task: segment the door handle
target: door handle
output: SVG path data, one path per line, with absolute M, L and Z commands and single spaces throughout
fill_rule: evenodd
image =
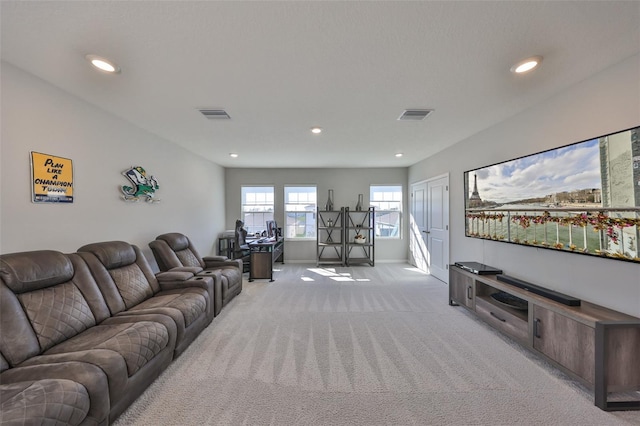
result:
M 540 332 L 541 326 L 541 320 L 537 318 L 534 319 L 533 328 L 533 333 L 535 338 L 541 338 Z
M 428 234 L 431 232 L 424 230 L 421 232 Z
M 490 315 L 502 322 L 506 322 L 506 320 L 500 317 L 494 313 L 495 312 L 490 311 Z

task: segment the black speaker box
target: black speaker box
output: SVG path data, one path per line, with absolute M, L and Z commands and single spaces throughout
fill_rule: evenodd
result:
M 569 306 L 581 306 L 581 300 L 574 297 L 570 296 L 541 287 L 535 285 L 525 281 L 505 275 L 496 275 L 497 280 L 510 284 L 525 290 Z

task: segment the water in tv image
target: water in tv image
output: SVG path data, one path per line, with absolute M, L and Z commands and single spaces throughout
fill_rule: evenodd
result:
M 632 261 L 640 262 L 638 243 L 640 239 L 640 127 L 626 130 L 489 166 L 465 172 L 465 194 L 466 236 L 529 245 Z

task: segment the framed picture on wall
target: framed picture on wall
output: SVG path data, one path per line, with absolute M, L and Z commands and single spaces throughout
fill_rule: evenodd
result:
M 72 203 L 74 198 L 73 193 L 73 169 L 72 160 L 67 158 L 31 151 L 30 157 L 32 176 L 32 202 L 37 203 Z

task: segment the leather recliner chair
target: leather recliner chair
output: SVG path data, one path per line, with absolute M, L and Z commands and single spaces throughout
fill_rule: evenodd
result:
M 229 259 L 225 256 L 215 256 L 201 257 L 187 236 L 180 233 L 168 233 L 157 236 L 149 245 L 161 271 L 187 271 L 199 275 L 219 274 L 219 279 L 216 284 L 216 298 L 215 315 L 238 294 L 242 291 L 243 279 L 242 275 L 243 269 L 243 262 L 239 259 Z

